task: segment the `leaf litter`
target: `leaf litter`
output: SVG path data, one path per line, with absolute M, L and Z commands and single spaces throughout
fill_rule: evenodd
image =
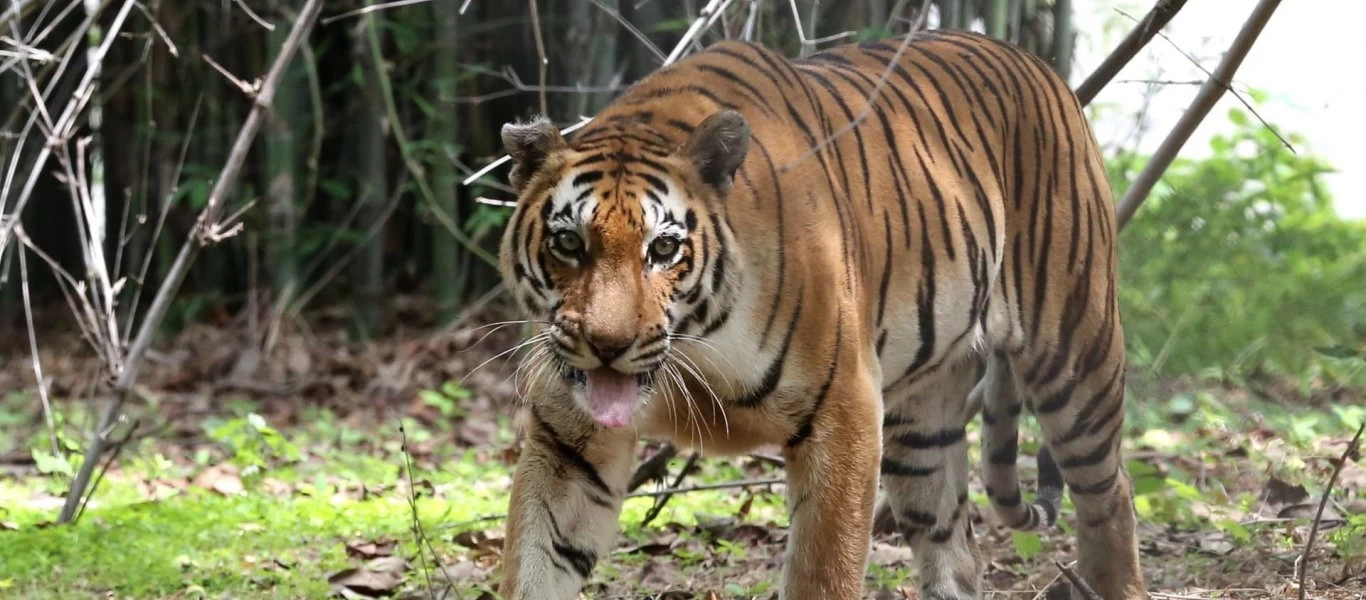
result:
M 412 459 L 424 469 L 437 469 L 456 452 L 469 452 L 474 465 L 488 465 L 493 477 L 475 472 L 456 476 L 457 483 L 416 478 L 413 495 L 446 503 L 460 503 L 472 493 L 507 493 L 506 469 L 515 463 L 520 447 L 506 426 L 517 395 L 508 378 L 514 368 L 496 361 L 467 379 L 467 371 L 516 339 L 496 335 L 473 349 L 478 335 L 455 331 L 414 339 L 352 344 L 341 330 L 282 336 L 274 349 L 254 355 L 239 350 L 253 345 L 233 329 L 192 326 L 170 343 L 171 350 L 149 365 L 139 395 L 140 409 L 159 416 L 157 439 L 141 452 L 163 454 L 172 466 L 156 474 L 118 464 L 108 474 L 110 481 L 133 480 L 140 502 L 162 502 L 199 490 L 226 498 L 310 496 L 325 490 L 338 503 L 407 497 L 409 484 L 400 476 L 386 482 L 336 475 L 329 467 L 309 482 L 248 475 L 204 435 L 203 421 L 228 414 L 227 405 L 248 400 L 264 421 L 283 432 L 308 431 L 312 424 L 306 410 L 327 409 L 341 427 L 364 432 L 404 416 L 431 434 L 410 443 Z M 1295 594 L 1292 574 L 1332 463 L 1347 441 L 1342 431 L 1301 439 L 1250 406 L 1248 390 L 1222 385 L 1208 390 L 1234 408 L 1224 425 L 1200 424 L 1202 406 L 1185 406 L 1171 423 L 1136 424 L 1125 448 L 1141 502 L 1140 537 L 1146 575 L 1155 598 L 1270 598 Z M 781 494 L 723 490 L 677 495 L 652 526 L 640 529 L 627 517 L 616 549 L 598 566 L 586 588 L 586 598 L 768 598 L 774 594 L 786 537 Z M 338 522 L 335 543 L 349 564 L 325 577 L 331 594 L 349 598 L 400 597 L 491 598 L 502 557 L 502 521 L 490 519 L 452 529 L 427 522 L 428 539 L 440 555 L 424 557 L 431 572 L 422 574 L 414 543 L 393 537 L 355 538 Z M 1356 458 L 1345 464 L 1323 520 L 1310 571 L 1314 598 L 1360 598 L 1366 595 L 1366 542 L 1343 534 L 1366 531 L 1366 471 Z M 988 593 L 1038 593 L 1057 577 L 1051 561 L 1075 556 L 1072 535 L 1056 528 L 1026 542 L 999 526 L 974 477 L 972 516 L 985 562 Z M 868 598 L 915 598 L 912 554 L 894 534 L 876 536 L 871 545 Z M 57 395 L 88 394 L 91 367 L 78 359 L 51 353 L 44 356 Z M 47 511 L 59 501 L 60 488 L 35 484 L 52 478 L 17 460 L 0 479 L 23 483 L 28 505 Z M 699 479 L 706 481 L 781 476 L 772 460 L 708 460 Z M 249 568 L 278 577 L 299 576 L 309 556 L 254 558 Z M 349 442 L 348 451 L 388 462 L 397 471 L 390 440 L 364 435 Z M 301 449 L 303 463 L 318 463 L 334 457 L 335 440 Z M 472 392 L 448 405 L 422 393 L 441 390 L 454 380 Z M 30 385 L 19 359 L 0 362 L 0 380 Z M 5 516 L 0 508 L 0 537 L 37 528 Z M 0 457 L 24 451 L 0 439 Z M 1032 474 L 1032 460 L 1023 453 L 1022 475 Z M 263 533 L 250 524 L 240 527 L 243 537 Z M 196 556 L 186 556 L 185 569 L 202 567 Z M 1162 382 L 1164 386 L 1191 388 L 1197 384 Z M 635 499 L 637 517 L 649 504 Z M 89 517 L 99 519 L 97 497 Z M 1348 406 L 1361 398 L 1337 398 Z M 443 589 L 449 578 L 458 588 Z

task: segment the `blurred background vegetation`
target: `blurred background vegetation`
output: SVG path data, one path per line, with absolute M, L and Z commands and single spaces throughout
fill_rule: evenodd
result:
M 476 199 L 511 199 L 501 167 L 467 187 L 459 182 L 500 154 L 500 124 L 542 111 L 564 126 L 591 115 L 622 89 L 657 67 L 698 14 L 702 1 L 540 0 L 529 3 L 442 0 L 347 15 L 371 3 L 332 0 L 283 82 L 227 213 L 244 209 L 244 232 L 207 249 L 193 269 L 163 328 L 171 333 L 191 323 L 240 324 L 262 331 L 273 316 L 293 328 L 321 313 L 343 320 L 356 340 L 387 336 L 406 323 L 429 328 L 452 320 L 499 282 L 490 261 L 509 209 Z M 1236 129 L 1215 139 L 1209 159 L 1177 161 L 1122 238 L 1123 304 L 1134 363 L 1158 375 L 1291 378 L 1304 392 L 1366 381 L 1359 362 L 1366 326 L 1366 224 L 1338 219 L 1320 175 L 1334 168 L 1303 147 L 1292 153 L 1259 121 L 1241 110 L 1224 115 Z M 265 73 L 302 0 L 191 2 L 149 0 L 133 11 L 104 61 L 90 107 L 99 111 L 98 125 L 82 120 L 77 135 L 91 135 L 92 182 L 105 196 L 106 257 L 128 279 L 119 291 L 120 323 L 145 308 L 206 198 L 253 98 L 241 89 Z M 3 33 L 57 59 L 6 62 L 0 76 L 0 158 L 23 181 L 41 144 L 23 128 L 37 114 L 28 80 L 45 90 L 45 111 L 59 112 L 85 69 L 82 51 L 59 61 L 73 45 L 94 45 L 120 1 L 27 1 L 6 3 Z M 700 43 L 746 36 L 795 57 L 815 48 L 805 41 L 848 31 L 847 42 L 904 33 L 922 2 L 901 0 L 764 2 L 732 1 Z M 941 0 L 932 2 L 931 27 L 978 29 L 1035 51 L 1077 82 L 1072 52 L 1077 36 L 1101 33 L 1073 31 L 1070 0 Z M 68 185 L 50 168 L 39 174 L 33 200 L 18 218 L 36 245 L 73 274 L 85 270 Z M 19 266 L 9 251 L 0 265 L 0 340 L 23 341 Z M 47 268 L 35 267 L 29 275 L 44 328 L 66 321 L 62 290 Z M 1147 159 L 1131 149 L 1111 147 L 1108 159 L 1117 198 Z M 548 59 L 542 88 L 536 28 Z
M 376 555 L 422 556 L 422 542 L 474 597 L 486 598 L 517 440 L 508 416 L 518 397 L 495 356 L 516 342 L 512 327 L 488 338 L 474 327 L 514 317 L 491 264 L 512 197 L 504 165 L 466 186 L 463 181 L 501 155 L 500 125 L 544 111 L 561 127 L 578 123 L 661 64 L 696 20 L 707 0 L 326 0 L 321 19 L 291 62 L 223 214 L 241 214 L 242 230 L 204 249 L 173 301 L 128 404 L 105 403 L 132 339 L 205 204 L 254 101 L 252 93 L 276 56 L 305 0 L 0 0 L 0 246 L 0 334 L 0 547 L 19 548 L 0 561 L 0 596 L 42 597 L 54 590 L 149 597 L 253 596 L 270 587 L 290 597 L 328 597 L 333 577 Z M 1295 128 L 1257 118 L 1282 90 L 1249 90 L 1235 81 L 1248 106 L 1214 112 L 1172 166 L 1121 236 L 1121 298 L 1131 365 L 1126 445 L 1153 587 L 1282 585 L 1304 538 L 1309 488 L 1318 493 L 1366 411 L 1366 221 L 1340 218 L 1326 180 L 1335 168 Z M 624 532 L 634 548 L 619 548 L 603 577 L 621 593 L 633 578 L 615 575 L 669 560 L 685 566 L 663 581 L 681 584 L 698 572 L 725 581 L 726 597 L 752 597 L 772 581 L 776 530 L 747 546 L 713 534 L 712 515 L 731 515 L 740 527 L 785 527 L 784 497 L 760 481 L 781 473 L 773 456 L 699 461 L 679 454 L 672 488 L 689 478 L 744 486 L 683 495 L 649 528 L 653 497 L 627 501 Z M 909 28 L 924 0 L 733 0 L 691 48 L 726 39 L 752 39 L 794 57 L 836 43 L 898 36 Z M 1082 29 L 1073 0 L 931 0 L 928 27 L 980 30 L 1038 53 L 1076 85 L 1090 73 L 1073 49 L 1109 51 L 1134 22 L 1118 13 Z M 1101 139 L 1117 199 L 1149 161 L 1140 135 L 1175 113 L 1147 100 L 1175 91 L 1156 50 L 1144 50 L 1152 81 L 1117 80 L 1088 108 L 1094 122 L 1121 133 Z M 1054 575 L 1047 549 L 1071 549 L 1060 537 L 985 528 L 993 587 L 1032 592 Z M 1347 464 L 1326 541 L 1335 586 L 1366 573 L 1366 473 Z M 90 449 L 91 430 L 111 446 L 88 498 L 93 515 L 70 527 L 48 527 Z M 109 47 L 70 130 L 38 169 L 50 123 L 72 103 L 93 56 Z M 901 586 L 910 563 L 883 551 L 869 569 L 878 586 Z M 108 300 L 90 263 L 92 237 L 113 283 Z M 1211 69 L 1224 45 L 1205 40 L 1197 59 Z M 1035 455 L 1040 440 L 1026 421 L 1021 455 Z M 1137 108 L 1116 100 L 1133 86 L 1147 90 Z M 1201 34 L 1212 26 L 1182 14 L 1173 22 Z M 120 418 L 106 430 L 94 425 L 104 406 Z M 25 305 L 33 306 L 36 342 L 28 336 Z M 3 233 L 18 223 L 31 246 Z M 1126 2 L 1138 15 L 1156 2 Z M 434 540 L 413 533 L 420 520 Z

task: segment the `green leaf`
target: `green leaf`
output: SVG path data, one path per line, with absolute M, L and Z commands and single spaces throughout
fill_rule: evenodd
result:
M 71 464 L 65 456 L 57 456 L 40 449 L 32 449 L 32 456 L 40 472 L 44 474 L 60 474 L 70 477 L 75 475 Z
M 1338 345 L 1334 346 L 1320 346 L 1314 348 L 1318 353 L 1331 358 L 1341 359 L 1356 358 L 1361 356 L 1360 351 L 1345 345 Z
M 1017 531 L 1012 531 L 1012 542 L 1018 555 L 1023 559 L 1027 560 L 1031 559 L 1041 553 L 1043 549 L 1041 538 L 1036 532 Z
M 731 582 L 733 583 L 727 583 L 724 587 L 724 591 L 728 594 L 743 597 L 747 595 L 747 590 L 741 585 Z
M 450 399 L 440 392 L 433 390 L 424 390 L 419 391 L 419 397 L 425 404 L 436 407 L 446 406 L 450 404 Z
M 1249 119 L 1247 113 L 1239 109 L 1230 109 L 1228 117 L 1233 124 L 1239 127 L 1246 127 L 1249 123 Z
M 442 393 L 449 397 L 454 399 L 463 400 L 471 398 L 473 394 L 469 389 L 465 388 L 458 383 L 453 381 L 449 381 L 442 385 Z
M 1194 402 L 1189 394 L 1177 394 L 1168 400 L 1168 409 L 1173 415 L 1182 416 L 1187 416 L 1194 412 L 1195 406 Z

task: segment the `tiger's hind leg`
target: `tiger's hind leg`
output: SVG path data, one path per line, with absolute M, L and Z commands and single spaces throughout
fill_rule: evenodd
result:
M 978 368 L 977 362 L 967 362 L 932 373 L 906 390 L 889 390 L 886 395 L 881 476 L 886 493 L 885 498 L 904 540 L 911 546 L 919 575 L 920 597 L 929 600 L 962 600 L 979 598 L 983 564 L 972 530 L 968 499 L 968 459 L 963 410 L 966 398 L 976 379 Z
M 1140 567 L 1136 531 L 1136 520 L 1129 479 L 1123 468 L 1120 447 L 1124 422 L 1124 378 L 1123 337 L 1116 320 L 1105 320 L 1113 329 L 1098 328 L 1090 346 L 1077 339 L 1075 344 L 1058 343 L 1026 351 L 1010 360 L 1017 384 L 1043 429 L 1051 455 L 1071 493 L 1077 513 L 1078 572 L 1105 600 L 1147 600 Z M 1073 589 L 1073 598 L 1083 598 Z

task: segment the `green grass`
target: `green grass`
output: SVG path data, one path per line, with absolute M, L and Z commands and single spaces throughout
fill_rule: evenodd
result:
M 421 560 L 413 527 L 403 437 L 410 443 L 419 519 L 442 565 L 474 560 L 478 553 L 462 545 L 460 534 L 476 529 L 499 535 L 511 470 L 498 453 L 512 441 L 508 423 L 502 422 L 491 447 L 462 450 L 451 444 L 451 426 L 406 420 L 402 435 L 395 423 L 347 423 L 317 410 L 301 416 L 298 427 L 278 431 L 252 414 L 253 404 L 233 405 L 232 415 L 204 422 L 205 439 L 188 447 L 150 439 L 126 450 L 79 522 L 71 526 L 48 526 L 68 479 L 60 465 L 50 473 L 0 479 L 0 598 L 86 598 L 107 593 L 123 598 L 322 598 L 330 596 L 328 576 L 365 562 L 347 553 L 346 542 L 396 539 L 395 553 L 416 568 Z M 1311 410 L 1265 402 L 1242 393 L 1197 386 L 1188 392 L 1131 396 L 1126 451 L 1148 455 L 1130 462 L 1139 514 L 1147 535 L 1215 535 L 1252 554 L 1294 552 L 1294 543 L 1283 524 L 1244 525 L 1269 474 L 1306 487 L 1317 501 L 1326 469 L 1324 456 L 1341 452 L 1341 442 L 1366 416 L 1366 406 L 1332 406 Z M 599 592 L 626 593 L 637 587 L 638 575 L 664 562 L 676 565 L 676 584 L 717 590 L 725 599 L 762 595 L 776 580 L 776 572 L 765 572 L 778 545 L 762 547 L 727 539 L 726 531 L 741 523 L 776 531 L 788 524 L 782 495 L 762 490 L 728 489 L 675 496 L 651 526 L 639 526 L 653 499 L 630 498 L 623 509 L 621 548 L 675 536 L 680 540 L 663 554 L 619 550 L 601 564 L 592 577 Z M 989 549 L 1012 575 L 1024 578 L 1046 570 L 1070 524 L 1065 516 L 1057 533 L 1009 535 Z M 781 475 L 770 467 L 757 468 L 737 460 L 703 460 L 685 485 Z M 1326 533 L 1323 539 L 1344 556 L 1362 556 L 1366 516 L 1353 515 L 1346 526 Z M 190 484 L 208 469 L 233 465 L 244 473 L 245 492 L 226 495 Z M 871 586 L 893 588 L 913 573 L 908 563 L 871 564 L 868 579 Z M 1210 557 L 1192 553 L 1153 558 L 1149 567 L 1174 572 L 1208 563 Z M 491 561 L 465 585 L 466 598 L 491 584 Z M 45 434 L 15 440 L 13 430 L 0 446 L 46 447 Z M 417 570 L 407 573 L 406 590 L 421 589 L 425 577 Z M 151 499 L 148 488 L 157 482 L 176 490 L 161 499 Z M 1027 419 L 1025 453 L 1037 450 L 1037 434 Z M 708 572 L 706 582 L 685 579 Z M 979 489 L 972 498 L 985 506 Z

